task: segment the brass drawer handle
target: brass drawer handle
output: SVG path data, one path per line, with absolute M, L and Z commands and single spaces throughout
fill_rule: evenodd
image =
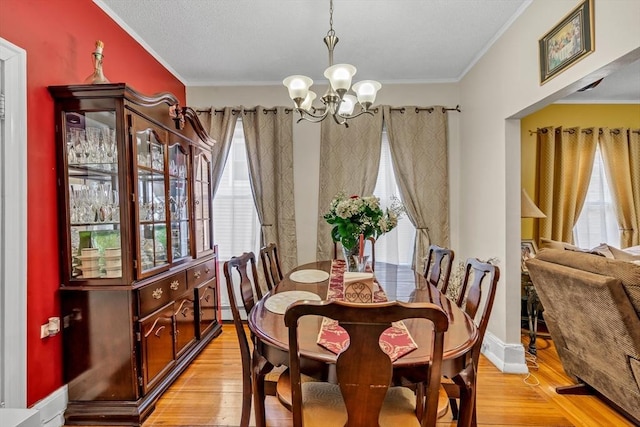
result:
M 175 281 L 171 282 L 170 287 L 172 290 L 178 290 L 180 285 L 179 281 L 178 280 L 173 280 Z
M 201 275 L 201 274 L 200 270 L 198 270 L 194 272 L 194 277 L 197 279 L 199 279 Z
M 163 293 L 163 290 L 160 288 L 156 288 L 152 293 L 152 297 L 155 299 L 160 299 Z
M 205 270 L 205 274 L 208 274 L 211 270 L 211 269 L 207 267 Z

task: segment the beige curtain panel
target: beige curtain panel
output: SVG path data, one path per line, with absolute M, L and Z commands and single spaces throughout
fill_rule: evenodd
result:
M 293 160 L 293 120 L 291 111 L 281 107 L 267 109 L 258 105 L 255 109 L 243 111 L 243 127 L 246 143 L 251 185 L 255 204 L 262 230 L 262 245 L 275 242 L 278 246 L 283 271 L 289 271 L 298 265 L 294 193 Z
M 616 209 L 616 215 L 621 231 L 620 242 L 622 248 L 640 245 L 640 129 L 613 129 L 603 128 L 600 137 L 600 145 L 607 175 L 611 187 Z
M 213 196 L 215 196 L 219 183 L 224 171 L 224 167 L 228 156 L 238 115 L 234 110 L 238 112 L 238 108 L 226 107 L 221 111 L 216 112 L 215 107 L 211 107 L 210 112 L 202 117 L 203 127 L 209 130 L 209 134 L 216 142 L 212 149 L 213 169 L 212 184 Z
M 412 267 L 421 270 L 431 242 L 446 247 L 450 245 L 448 159 L 447 124 L 447 113 L 441 105 L 429 108 L 405 107 L 400 109 L 384 106 L 384 119 L 387 129 L 394 171 L 400 192 L 408 217 L 416 228 L 416 235 Z
M 537 141 L 539 149 L 539 172 L 538 177 L 539 199 L 539 207 L 548 217 L 540 219 L 539 232 L 539 237 L 566 242 L 573 243 L 573 229 L 584 204 L 590 180 L 598 138 L 598 128 L 559 128 L 548 127 L 537 131 Z
M 321 183 L 319 191 L 317 246 L 317 259 L 331 259 L 333 255 L 333 242 L 331 238 L 331 226 L 327 224 L 323 217 L 328 210 L 331 201 L 338 192 L 344 191 L 348 194 L 365 196 L 373 194 L 377 177 L 381 152 L 382 128 L 382 112 L 380 108 L 372 109 L 373 115 L 365 114 L 349 122 L 349 128 L 337 124 L 330 118 L 321 122 L 321 137 L 319 182 Z

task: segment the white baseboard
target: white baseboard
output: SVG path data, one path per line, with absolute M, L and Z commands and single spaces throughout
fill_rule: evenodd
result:
M 513 344 L 504 343 L 494 335 L 486 330 L 481 352 L 499 369 L 505 373 L 523 374 L 528 372 L 528 368 L 526 364 L 524 347 L 521 343 Z
M 40 427 L 40 419 L 39 412 L 34 409 L 22 409 L 0 408 L 0 426 L 5 427 Z
M 221 306 L 221 313 L 222 321 L 233 321 L 233 317 L 230 306 Z M 246 316 L 244 310 L 241 305 L 239 308 L 240 314 L 240 316 L 242 320 L 246 320 Z
M 36 403 L 32 408 L 38 410 L 40 413 L 40 422 L 42 427 L 61 427 L 65 425 L 64 416 L 64 412 L 66 409 L 68 401 L 68 390 L 67 385 L 65 385 Z

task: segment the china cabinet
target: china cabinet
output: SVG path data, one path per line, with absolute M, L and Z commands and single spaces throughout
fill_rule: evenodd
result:
M 221 332 L 217 253 L 212 234 L 211 199 L 211 147 L 214 142 L 206 133 L 193 110 L 179 107 L 177 98 L 167 93 L 146 97 L 124 84 L 49 86 L 55 102 L 58 182 L 62 327 L 64 374 L 68 387 L 69 402 L 65 414 L 65 424 L 98 424 L 139 425 L 152 410 L 158 398 L 208 343 Z

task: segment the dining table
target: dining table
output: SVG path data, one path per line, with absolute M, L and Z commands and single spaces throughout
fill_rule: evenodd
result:
M 264 414 L 264 391 L 255 386 L 272 366 L 289 365 L 288 329 L 284 322 L 284 307 L 277 308 L 273 302 L 286 295 L 299 295 L 302 299 L 326 300 L 330 289 L 331 276 L 336 274 L 336 260 L 324 260 L 304 264 L 296 267 L 285 275 L 281 282 L 262 298 L 249 313 L 248 322 L 254 341 L 254 383 L 256 422 L 257 427 L 265 425 Z M 422 274 L 406 266 L 377 262 L 373 275 L 388 301 L 433 303 L 443 309 L 450 321 L 444 340 L 442 371 L 444 376 L 452 377 L 463 369 L 478 335 L 474 321 L 459 307 L 425 279 Z M 394 360 L 394 378 L 402 378 L 406 381 L 416 383 L 426 380 L 427 366 L 431 361 L 432 325 L 427 319 L 405 319 L 403 322 L 416 347 Z M 337 354 L 318 344 L 323 322 L 322 317 L 306 316 L 300 320 L 298 335 L 302 366 L 311 373 L 336 364 Z M 284 300 L 286 305 L 292 301 Z

